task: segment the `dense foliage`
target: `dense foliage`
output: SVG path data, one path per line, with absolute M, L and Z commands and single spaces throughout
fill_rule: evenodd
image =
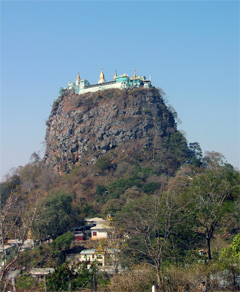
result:
M 47 238 L 49 237 L 54 239 L 59 235 L 65 232 L 72 226 L 76 225 L 76 216 L 75 211 L 72 204 L 72 197 L 66 193 L 61 191 L 57 191 L 52 195 L 45 198 L 40 201 L 37 211 L 37 217 L 41 217 L 38 221 L 36 218 L 33 228 L 35 234 L 41 239 Z

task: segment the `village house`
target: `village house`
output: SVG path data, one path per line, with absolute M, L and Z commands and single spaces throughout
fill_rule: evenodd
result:
M 85 219 L 85 222 L 88 224 L 93 224 L 93 227 L 90 228 L 91 232 L 91 239 L 94 240 L 102 239 L 106 238 L 106 239 L 108 238 L 108 234 L 111 229 L 109 226 L 107 221 L 101 218 L 95 217 L 96 218 Z
M 95 226 L 91 228 L 91 238 L 92 240 L 105 239 L 103 238 L 107 239 L 108 237 L 108 231 L 110 228 L 105 224 L 107 223 L 100 223 Z
M 81 262 L 85 262 L 87 265 L 88 270 L 93 262 L 97 263 L 98 266 L 100 270 L 105 271 L 110 273 L 115 272 L 115 271 L 120 269 L 120 263 L 119 265 L 118 255 L 120 251 L 118 249 L 110 248 L 106 248 L 105 250 L 100 242 L 98 246 L 96 249 L 86 249 L 81 251 L 79 257 L 79 261 Z
M 108 239 L 112 229 L 109 225 L 107 221 L 101 218 L 96 217 L 94 218 L 86 218 L 85 221 L 85 225 L 83 226 L 73 228 L 72 231 L 75 236 L 75 239 L 80 241 L 90 239 L 94 240 L 103 239 Z

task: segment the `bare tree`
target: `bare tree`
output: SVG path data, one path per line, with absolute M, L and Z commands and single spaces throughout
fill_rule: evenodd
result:
M 164 280 L 161 276 L 161 265 L 167 250 L 170 244 L 170 238 L 173 233 L 173 231 L 178 225 L 182 223 L 178 215 L 182 212 L 185 206 L 180 197 L 168 192 L 165 192 L 158 196 L 145 197 L 131 202 L 118 214 L 116 223 L 125 233 L 125 241 L 122 248 L 128 251 L 133 255 L 138 256 L 143 256 L 149 264 L 151 264 L 155 269 L 159 287 Z
M 33 206 L 29 207 L 29 201 L 26 200 L 24 192 L 16 186 L 12 186 L 12 190 L 10 194 L 5 202 L 1 207 L 0 212 L 0 241 L 2 252 L 2 263 L 0 279 L 0 283 L 5 283 L 3 290 L 4 291 L 7 285 L 7 277 L 11 268 L 17 260 L 21 251 L 23 243 L 27 236 L 29 229 L 32 225 L 35 217 L 36 212 L 36 208 Z M 15 247 L 14 255 L 10 259 L 6 260 L 5 250 L 6 252 L 6 243 L 8 239 L 13 239 L 13 238 L 17 239 L 18 243 Z

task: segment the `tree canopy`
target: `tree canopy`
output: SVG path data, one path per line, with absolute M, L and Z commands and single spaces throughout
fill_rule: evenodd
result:
M 76 218 L 74 215 L 76 215 L 72 204 L 73 200 L 70 195 L 62 191 L 57 191 L 52 195 L 48 196 L 41 201 L 38 207 L 37 216 L 35 221 L 33 230 L 36 230 L 35 234 L 40 238 L 46 238 L 49 236 L 52 238 L 56 238 L 57 236 L 62 234 L 67 231 L 70 227 L 74 225 Z

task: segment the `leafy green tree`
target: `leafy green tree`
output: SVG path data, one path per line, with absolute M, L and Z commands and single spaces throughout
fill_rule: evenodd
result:
M 112 199 L 116 199 L 120 197 L 121 194 L 123 194 L 125 190 L 134 186 L 139 187 L 141 187 L 142 181 L 136 174 L 130 177 L 125 179 L 124 178 L 118 179 L 109 183 L 107 187 L 108 195 L 109 193 L 108 197 Z
M 34 267 L 56 267 L 64 263 L 66 259 L 66 254 L 70 247 L 71 243 L 75 238 L 70 231 L 58 237 L 50 244 L 42 244 L 37 246 L 33 249 L 24 251 L 20 253 L 19 257 L 14 267 L 21 269 L 25 267 L 27 271 Z
M 224 268 L 231 272 L 233 281 L 232 286 L 235 288 L 237 288 L 236 277 L 240 272 L 240 233 L 238 233 L 233 239 L 233 241 L 231 245 L 229 247 L 225 248 L 222 249 L 220 257 L 221 261 L 224 266 Z
M 66 262 L 56 269 L 54 273 L 48 276 L 47 283 L 47 287 L 49 291 L 68 291 L 72 289 L 74 292 L 75 290 L 79 291 L 79 288 L 96 288 L 96 276 L 98 271 L 96 263 L 92 263 L 90 269 L 87 269 L 86 265 L 87 264 L 83 263 L 78 267 L 71 267 L 70 269 Z
M 117 211 L 121 210 L 121 209 L 124 204 L 124 202 L 122 200 L 118 199 L 114 199 L 107 201 L 102 207 L 102 213 L 105 215 L 109 215 L 110 213 L 113 217 Z
M 67 264 L 65 263 L 58 267 L 57 267 L 54 273 L 48 277 L 47 282 L 47 286 L 50 291 L 69 291 L 68 289 L 72 279 L 74 278 L 74 272 L 72 268 L 69 268 Z
M 94 217 L 96 215 L 94 210 L 91 205 L 86 202 L 87 203 L 84 203 L 81 209 L 81 214 L 83 214 L 85 218 L 88 217 Z
M 229 260 L 239 265 L 240 263 L 240 233 L 238 233 L 233 239 L 233 241 L 231 245 L 227 248 L 224 248 L 221 253 L 221 259 Z
M 66 259 L 66 254 L 69 249 L 72 242 L 75 238 L 75 237 L 70 230 L 62 235 L 58 236 L 53 242 L 51 246 L 52 248 L 54 257 L 57 258 L 58 261 L 63 263 Z
M 74 279 L 72 282 L 72 287 L 77 290 L 80 288 L 91 288 L 95 289 L 91 291 L 97 291 L 97 279 L 99 276 L 97 278 L 98 272 L 98 268 L 97 263 L 96 261 L 92 263 L 89 269 L 87 267 L 85 262 L 81 263 L 80 266 L 77 267 L 77 274 L 76 274 Z
M 37 218 L 35 222 L 33 230 L 36 236 L 37 236 L 41 239 L 47 238 L 49 236 L 52 238 L 56 238 L 57 236 L 62 234 L 72 227 L 75 222 L 74 209 L 72 203 L 72 197 L 68 194 L 62 191 L 58 191 L 51 195 L 47 196 L 46 198 L 41 201 L 38 207 L 37 214 Z
M 224 207 L 226 200 L 230 198 L 232 194 L 237 187 L 239 183 L 237 179 L 238 175 L 234 175 L 227 167 L 219 167 L 210 169 L 206 169 L 201 172 L 194 177 L 191 182 L 191 185 L 189 189 L 190 211 L 194 213 L 195 218 L 196 222 L 199 227 L 199 231 L 205 235 L 207 247 L 208 251 L 207 251 L 209 260 L 213 259 L 212 258 L 211 251 L 211 240 L 215 232 L 216 228 L 220 224 L 223 217 L 226 211 Z
M 191 143 L 189 143 L 189 146 L 190 154 L 192 158 L 191 157 L 191 162 L 192 164 L 198 166 L 198 168 L 201 164 L 202 156 L 203 156 L 202 154 L 202 150 L 199 143 L 195 142 Z
M 62 235 L 57 237 L 53 242 L 53 247 L 58 250 L 66 250 L 70 248 L 70 245 L 71 243 L 75 238 L 71 231 L 69 231 L 67 232 Z
M 169 144 L 169 146 L 173 153 L 176 158 L 182 161 L 184 159 L 188 156 L 188 150 L 186 138 L 178 131 L 174 131 L 170 137 Z

